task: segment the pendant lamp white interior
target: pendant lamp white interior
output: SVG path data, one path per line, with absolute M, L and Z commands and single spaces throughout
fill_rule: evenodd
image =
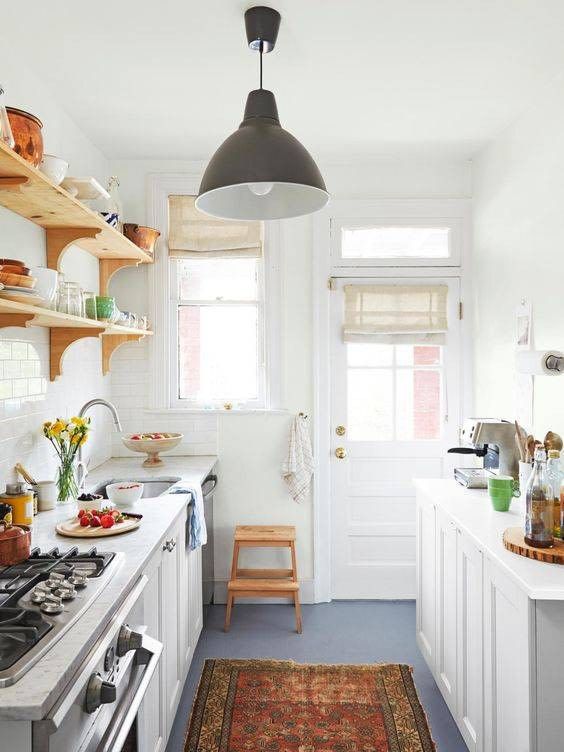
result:
M 260 88 L 249 92 L 243 120 L 238 129 L 221 144 L 210 161 L 203 176 L 196 205 L 199 210 L 216 217 L 239 220 L 264 220 L 288 218 L 310 214 L 324 207 L 329 198 L 322 175 L 310 154 L 300 142 L 280 125 L 274 93 L 262 88 L 262 54 L 274 50 L 281 15 L 272 8 L 257 6 L 245 11 L 245 22 L 249 47 L 260 54 Z

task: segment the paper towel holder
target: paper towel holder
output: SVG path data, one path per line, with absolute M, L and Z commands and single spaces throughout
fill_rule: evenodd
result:
M 519 373 L 530 375 L 559 375 L 564 372 L 564 353 L 557 351 L 543 351 L 523 350 L 516 353 L 516 368 Z

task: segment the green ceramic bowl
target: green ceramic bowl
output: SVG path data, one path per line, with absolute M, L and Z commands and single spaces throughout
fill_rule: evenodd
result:
M 96 296 L 96 305 L 97 319 L 103 321 L 110 321 L 114 318 L 116 307 L 115 298 L 107 296 Z

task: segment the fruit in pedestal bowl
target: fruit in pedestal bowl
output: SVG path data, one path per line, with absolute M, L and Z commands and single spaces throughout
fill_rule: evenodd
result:
M 122 436 L 122 443 L 129 449 L 133 451 L 147 454 L 147 458 L 143 463 L 143 467 L 153 467 L 163 465 L 163 460 L 159 458 L 159 453 L 172 450 L 179 444 L 183 437 L 182 433 L 158 432 L 151 433 L 136 433 Z

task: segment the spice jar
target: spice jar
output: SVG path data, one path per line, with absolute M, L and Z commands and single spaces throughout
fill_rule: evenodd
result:
M 0 495 L 0 501 L 10 505 L 12 509 L 12 523 L 15 525 L 22 525 L 31 526 L 33 522 L 33 496 L 32 492 L 28 491 L 24 483 L 10 483 L 6 485 L 6 492 Z

